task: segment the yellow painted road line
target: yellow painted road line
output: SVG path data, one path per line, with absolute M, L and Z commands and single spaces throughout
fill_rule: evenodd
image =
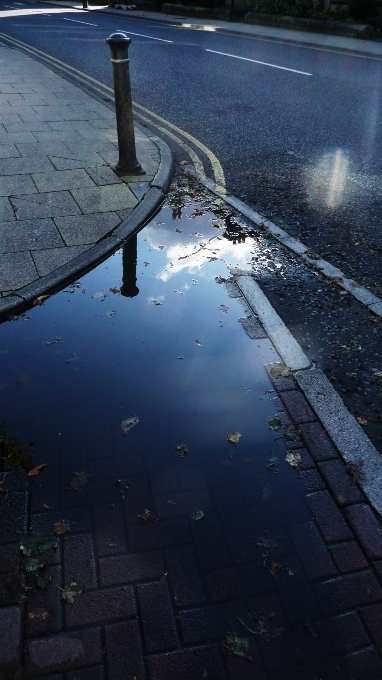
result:
M 226 186 L 224 172 L 222 167 L 218 159 L 212 151 L 201 142 L 191 135 L 143 106 L 135 102 L 134 105 L 138 108 L 143 111 L 151 117 L 153 117 L 172 129 L 181 134 L 201 150 L 208 158 L 212 167 L 216 184 L 215 191 L 224 195 L 226 194 Z
M 134 107 L 138 108 L 148 116 L 162 123 L 187 139 L 204 153 L 210 161 L 214 175 L 215 181 L 215 191 L 226 196 L 226 186 L 224 172 L 219 160 L 211 150 L 193 136 L 140 104 L 133 102 Z M 44 52 L 12 37 L 0 32 L 0 37 L 7 40 L 12 43 L 54 65 L 58 65 L 61 69 L 71 75 L 76 73 L 76 78 L 87 85 L 91 84 L 94 89 L 102 94 L 114 94 L 114 90 L 88 75 Z M 192 153 L 198 158 L 194 152 Z M 185 147 L 183 142 L 183 149 Z M 200 159 L 197 160 L 201 163 Z
M 152 120 L 142 114 L 138 112 L 134 112 L 134 115 L 138 118 L 148 123 L 169 137 L 185 150 L 190 157 L 195 168 L 198 178 L 202 181 L 206 180 L 206 177 L 204 167 L 200 159 L 190 146 L 186 144 L 178 137 L 165 128 L 152 121 Z

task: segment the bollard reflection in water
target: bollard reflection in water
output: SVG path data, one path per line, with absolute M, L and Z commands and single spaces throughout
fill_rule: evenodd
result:
M 121 296 L 133 298 L 139 294 L 139 289 L 136 284 L 137 278 L 136 272 L 137 262 L 137 235 L 135 234 L 130 238 L 123 247 L 122 256 L 122 266 L 123 270 L 122 279 L 122 285 L 120 289 Z

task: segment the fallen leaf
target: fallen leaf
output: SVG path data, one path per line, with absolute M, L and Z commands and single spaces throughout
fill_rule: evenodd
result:
M 359 424 L 363 426 L 366 426 L 368 421 L 365 419 L 361 417 L 357 417 L 356 419 Z
M 33 612 L 29 612 L 28 617 L 31 620 L 36 620 L 37 622 L 44 621 L 49 616 L 48 613 L 45 609 L 40 608 Z
M 81 491 L 83 486 L 87 483 L 88 480 L 91 476 L 91 474 L 86 471 L 83 471 L 79 473 L 74 473 L 72 478 L 70 482 L 71 487 L 77 491 Z
M 188 165 L 189 162 L 187 160 L 184 160 L 180 161 L 179 165 L 184 166 L 184 165 Z
M 108 290 L 114 294 L 116 294 L 120 292 L 120 289 L 115 287 L 113 287 Z
M 202 344 L 199 340 L 195 340 L 195 344 L 199 345 L 197 346 L 202 346 Z
M 34 306 L 39 305 L 41 306 L 45 300 L 49 298 L 51 296 L 49 295 L 42 295 L 38 297 L 33 301 L 33 304 Z
M 25 566 L 25 571 L 29 572 L 33 572 L 43 567 L 43 564 L 36 558 L 29 558 Z
M 227 441 L 228 441 L 236 445 L 240 440 L 241 438 L 241 434 L 238 432 L 233 432 L 227 437 Z
M 270 571 L 273 576 L 276 577 L 279 572 L 282 568 L 282 564 L 276 562 L 272 562 L 271 566 L 270 567 Z
M 34 476 L 38 475 L 42 470 L 44 470 L 46 466 L 47 468 L 47 464 L 41 464 L 37 466 L 30 471 L 27 476 Z
M 285 459 L 288 464 L 292 467 L 295 468 L 301 465 L 301 454 L 297 451 L 288 451 L 287 450 Z
M 248 653 L 249 649 L 249 645 L 248 640 L 244 638 L 240 638 L 235 634 L 231 635 L 227 635 L 221 647 L 223 653 L 227 655 L 237 656 L 240 658 L 250 661 L 252 660 Z
M 68 588 L 63 589 L 58 586 L 57 587 L 61 590 L 61 594 L 62 600 L 66 601 L 71 604 L 74 603 L 74 599 L 80 594 L 82 593 L 82 590 L 73 590 L 72 588 L 78 584 L 76 582 L 72 582 Z
M 51 527 L 54 534 L 58 535 L 62 535 L 67 533 L 70 529 L 70 525 L 68 521 L 66 520 L 62 520 L 55 522 Z
M 138 417 L 134 416 L 135 417 L 128 418 L 122 421 L 121 423 L 121 427 L 123 431 L 124 435 L 126 435 L 129 430 L 134 426 L 139 423 L 139 421 Z
M 289 377 L 291 373 L 291 369 L 286 366 L 283 364 L 277 364 L 273 366 L 272 367 L 270 371 L 272 377 L 277 378 L 285 378 Z
M 149 509 L 145 509 L 143 513 L 139 516 L 142 522 L 156 522 L 161 521 L 161 517 L 152 516 Z
M 277 431 L 281 426 L 281 420 L 277 417 L 272 417 L 274 418 L 269 417 L 267 421 L 269 429 L 275 431 Z
M 179 457 L 183 458 L 184 457 L 188 454 L 188 450 L 184 444 L 182 444 L 175 447 L 175 452 L 176 450 L 179 456 Z
M 204 512 L 200 510 L 196 510 L 190 515 L 191 519 L 192 519 L 196 521 L 202 519 L 204 516 Z
M 310 622 L 310 618 L 309 616 L 305 624 L 305 630 L 307 634 L 317 637 L 317 635 L 311 627 Z
M 237 620 L 251 633 L 256 636 L 260 636 L 263 640 L 267 641 L 272 638 L 274 638 L 281 634 L 283 629 L 279 628 L 273 626 L 273 621 L 276 616 L 272 613 L 267 613 L 263 610 L 259 609 L 257 612 L 252 614 L 248 612 L 251 627 L 248 626 L 241 618 L 237 617 Z

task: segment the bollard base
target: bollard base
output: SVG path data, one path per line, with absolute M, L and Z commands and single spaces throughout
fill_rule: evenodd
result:
M 145 171 L 139 163 L 136 164 L 138 165 L 126 167 L 121 166 L 118 162 L 114 169 L 117 175 L 143 175 L 147 173 Z

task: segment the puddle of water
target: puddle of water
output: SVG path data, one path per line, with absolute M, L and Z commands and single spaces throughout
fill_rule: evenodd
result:
M 278 615 L 290 648 L 287 656 L 291 664 L 298 661 L 297 647 L 306 661 L 304 646 L 294 628 L 321 614 L 287 533 L 287 525 L 311 520 L 296 473 L 285 463 L 285 443 L 266 424 L 280 409 L 264 366 L 279 359 L 269 340 L 250 340 L 237 320 L 247 314 L 238 300 L 230 297 L 216 279 L 228 277 L 227 264 L 244 267 L 254 247 L 251 238 L 245 239 L 235 224 L 200 209 L 199 202 L 179 210 L 172 200 L 136 238 L 78 282 L 13 321 L 2 325 L 0 332 L 1 389 L 3 396 L 2 420 L 8 436 L 15 435 L 19 441 L 34 442 L 33 464 L 47 463 L 47 467 L 32 483 L 32 523 L 49 526 L 51 511 L 60 511 L 60 519 L 73 520 L 72 532 L 92 530 L 98 557 L 147 549 L 141 517 L 147 509 L 169 527 L 148 547 L 162 549 L 184 543 L 196 547 L 201 595 L 189 595 L 189 586 L 180 591 L 170 582 L 176 606 L 241 599 L 278 591 L 288 618 L 280 608 Z M 86 470 L 92 475 L 80 493 L 71 487 L 73 474 Z M 140 419 L 124 436 L 120 422 L 133 417 Z M 242 434 L 237 446 L 226 439 L 233 431 Z M 280 575 L 270 573 L 272 562 L 283 565 Z M 262 652 L 272 667 L 269 651 Z

